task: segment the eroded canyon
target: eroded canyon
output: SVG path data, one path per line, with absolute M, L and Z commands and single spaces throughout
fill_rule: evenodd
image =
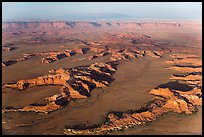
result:
M 190 128 L 194 129 L 191 134 L 202 134 L 202 117 L 200 116 L 202 103 L 202 54 L 201 23 L 192 21 L 174 22 L 169 21 L 163 22 L 127 22 L 123 21 L 119 22 L 114 21 L 110 22 L 102 22 L 33 22 L 3 23 L 2 42 L 2 121 L 3 134 L 81 134 L 119 134 L 123 131 L 124 134 L 147 134 L 147 131 L 138 131 L 147 127 L 154 134 L 159 134 L 160 131 L 154 131 L 157 123 L 162 124 L 162 117 L 168 116 L 173 118 L 178 114 L 184 116 L 183 120 L 186 124 L 180 125 L 179 120 L 177 126 L 185 126 L 189 122 Z M 190 125 L 194 119 L 189 120 L 188 118 L 198 114 L 198 120 L 197 125 Z M 165 127 L 160 127 L 164 134 L 174 134 L 173 128 L 166 131 Z M 188 130 L 182 129 L 181 131 L 177 131 L 176 134 L 188 134 Z M 165 125 L 171 124 L 171 120 Z

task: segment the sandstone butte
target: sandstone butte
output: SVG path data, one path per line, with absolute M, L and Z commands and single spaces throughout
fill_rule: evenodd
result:
M 59 93 L 50 97 L 47 97 L 45 100 L 46 104 L 34 104 L 26 105 L 25 107 L 21 108 L 16 108 L 6 109 L 6 108 L 2 110 L 3 113 L 7 112 L 26 111 L 30 111 L 39 112 L 47 114 L 62 107 L 72 99 L 77 99 L 86 98 L 90 96 L 90 92 L 95 88 L 99 88 L 106 87 L 114 80 L 111 76 L 116 70 L 117 62 L 108 62 L 106 63 L 96 63 L 92 64 L 89 66 L 82 66 L 74 68 L 67 70 L 63 69 L 55 70 L 48 71 L 52 74 L 32 79 L 24 80 L 20 80 L 16 83 L 12 84 L 6 84 L 2 87 L 5 88 L 11 88 L 19 90 L 24 90 L 28 88 L 30 88 L 34 86 L 42 86 L 57 85 L 61 86 L 61 89 Z
M 202 105 L 202 79 L 200 75 L 199 76 L 200 73 L 197 74 L 195 68 L 194 69 L 195 71 L 186 74 L 182 77 L 177 76 L 171 76 L 170 80 L 184 80 L 188 81 L 192 78 L 196 81 L 200 81 L 200 87 L 197 87 L 197 83 L 191 83 L 191 87 L 194 87 L 189 91 L 182 91 L 169 88 L 160 88 L 158 87 L 149 91 L 149 95 L 150 94 L 155 96 L 154 100 L 151 101 L 146 103 L 146 104 L 141 106 L 138 110 L 134 110 L 126 112 L 110 112 L 107 116 L 106 121 L 102 124 L 98 126 L 94 127 L 85 127 L 82 129 L 78 128 L 70 128 L 66 127 L 64 130 L 64 134 L 70 135 L 71 134 L 108 134 L 112 131 L 117 130 L 119 130 L 132 127 L 138 125 L 150 122 L 154 120 L 158 117 L 162 115 L 171 111 L 175 112 L 176 113 L 180 113 L 191 114 L 196 111 L 196 106 L 201 105 Z M 181 72 L 186 72 L 185 70 Z M 194 75 L 191 74 L 196 74 Z

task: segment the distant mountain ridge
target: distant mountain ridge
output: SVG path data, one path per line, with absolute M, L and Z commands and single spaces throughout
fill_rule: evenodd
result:
M 90 13 L 86 13 L 82 14 L 66 14 L 61 16 L 51 17 L 47 17 L 42 19 L 40 18 L 36 19 L 28 18 L 21 18 L 10 20 L 3 19 L 3 22 L 10 22 L 21 21 L 21 22 L 25 20 L 34 21 L 52 21 L 56 20 L 67 21 L 71 20 L 74 21 L 79 21 L 96 20 L 111 20 L 126 19 L 130 19 L 135 18 L 134 16 L 126 15 L 127 14 L 115 13 L 97 13 L 93 14 L 95 13 L 88 14 Z
M 2 28 L 3 30 L 20 29 L 48 29 L 46 28 L 55 29 L 53 28 L 62 29 L 75 29 L 73 28 L 79 29 L 98 28 L 122 27 L 130 27 L 130 25 L 136 27 L 144 27 L 142 26 L 149 27 L 153 27 L 158 24 L 161 26 L 166 27 L 174 26 L 177 27 L 183 26 L 181 24 L 174 22 L 161 23 L 147 22 L 139 22 L 133 21 L 129 22 L 111 21 L 41 21 L 43 22 L 37 21 L 39 22 L 3 22 L 2 24 Z

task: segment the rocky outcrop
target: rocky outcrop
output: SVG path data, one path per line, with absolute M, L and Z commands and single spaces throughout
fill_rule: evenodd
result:
M 122 53 L 115 53 L 115 52 L 111 54 L 110 62 L 111 61 L 116 61 L 121 60 L 125 60 L 129 57 L 128 56 Z
M 20 58 L 15 59 L 6 61 L 2 61 L 2 67 L 9 66 L 14 64 L 18 62 L 24 61 L 32 58 L 37 55 L 35 54 L 24 54 L 24 56 Z
M 87 58 L 89 59 L 87 60 L 91 60 L 99 57 L 103 57 L 109 55 L 109 53 L 107 52 L 103 52 L 101 53 L 96 54 Z
M 161 51 L 154 51 L 142 50 L 130 49 L 126 49 L 121 51 L 115 52 L 114 51 L 111 55 L 111 56 L 110 60 L 112 61 L 125 60 L 129 60 L 139 57 L 137 56 L 145 57 L 143 56 L 148 55 L 154 58 L 162 58 L 162 56 L 163 52 Z
M 164 64 L 168 65 L 172 65 L 166 68 L 169 69 L 180 71 L 185 73 L 189 73 L 198 72 L 198 73 L 202 72 L 202 64 L 201 60 L 197 59 L 194 58 L 201 58 L 197 55 L 191 54 L 173 54 L 169 56 L 173 58 L 173 60 L 165 61 Z
M 2 87 L 8 88 L 12 88 L 20 90 L 25 90 L 23 89 L 29 88 L 34 86 L 51 85 L 63 85 L 68 80 L 69 80 L 70 77 L 68 72 L 65 72 L 67 73 L 63 73 L 54 75 L 45 75 L 47 76 L 40 77 L 33 79 L 24 80 L 20 80 L 15 84 L 6 84 Z
M 105 49 L 98 47 L 91 47 L 90 50 L 91 51 L 98 53 L 101 53 L 105 51 Z
M 43 58 L 42 57 L 41 63 L 46 63 L 44 64 L 52 63 L 52 62 L 60 60 L 67 57 L 73 56 L 77 54 L 86 54 L 89 50 L 91 48 L 81 48 L 79 49 L 68 50 L 62 51 L 52 51 L 37 53 L 23 53 L 24 56 L 20 58 L 15 59 L 7 61 L 3 61 L 2 63 L 2 67 L 3 67 L 15 64 L 15 63 L 27 60 L 37 56 L 48 56 Z
M 172 65 L 166 68 L 169 69 L 176 70 L 183 73 L 185 74 L 175 74 L 171 75 L 171 80 L 177 80 L 184 81 L 189 84 L 189 85 L 194 86 L 198 88 L 202 88 L 202 62 L 197 58 L 201 58 L 197 55 L 191 54 L 173 54 L 171 55 L 170 55 L 173 59 L 174 60 L 166 61 L 163 63 L 167 65 Z
M 145 57 L 143 56 L 148 55 L 154 58 L 162 58 L 162 54 L 166 51 L 154 51 L 144 50 L 128 49 L 130 48 L 119 50 L 120 49 L 110 48 L 104 48 L 96 47 L 92 47 L 91 46 L 90 51 L 96 52 L 97 53 L 91 56 L 79 59 L 76 59 L 72 61 L 81 60 L 87 59 L 90 60 L 95 59 L 99 57 L 103 57 L 109 55 L 110 55 L 110 61 L 129 60 L 134 59 L 134 58 L 138 58 L 138 56 Z
M 60 54 L 55 54 L 48 57 L 42 59 L 42 63 L 52 63 L 53 62 L 67 57 L 67 55 L 63 53 L 58 53 Z
M 199 56 L 194 54 L 171 54 L 170 57 L 172 57 L 174 59 L 184 59 L 189 58 L 187 59 L 192 58 L 199 58 Z
M 15 60 L 10 60 L 8 61 L 3 61 L 2 63 L 2 67 L 4 67 L 12 65 L 18 62 Z
M 181 65 L 179 64 L 185 65 L 200 66 L 202 65 L 202 61 L 197 58 L 201 58 L 197 55 L 191 54 L 183 54 L 179 53 L 181 54 L 171 54 L 170 56 L 172 59 L 173 60 L 165 61 L 164 64 L 169 65 Z
M 58 105 L 54 102 L 51 102 L 51 103 L 44 105 L 38 104 L 37 106 L 33 105 L 29 105 L 22 108 L 16 108 L 4 109 L 3 108 L 2 113 L 15 112 L 32 112 L 32 111 L 34 112 L 48 114 L 48 113 L 60 108 L 60 105 Z
M 158 88 L 156 89 L 151 89 L 153 90 L 149 91 L 149 95 L 150 94 L 162 97 L 166 99 L 169 99 L 173 97 L 174 95 L 174 93 L 168 88 Z
M 202 67 L 197 68 L 189 67 L 180 67 L 172 66 L 174 67 L 169 67 L 166 69 L 170 69 L 183 72 L 187 73 L 196 72 L 202 72 Z
M 3 61 L 2 63 L 2 67 L 5 67 L 6 65 Z
M 40 53 L 40 56 L 45 55 L 51 55 L 47 57 L 42 59 L 42 63 L 51 63 L 58 60 L 68 57 L 73 56 L 77 54 L 85 54 L 91 49 L 89 48 L 82 48 L 78 49 L 75 49 L 62 51 L 60 52 L 61 51 L 50 52 Z
M 141 50 L 131 49 L 131 52 L 135 53 L 137 56 L 141 56 L 141 57 L 145 56 L 145 51 Z
M 178 75 L 172 75 L 170 79 L 175 80 L 182 80 L 186 81 L 191 80 L 191 81 L 202 80 L 202 75 L 194 75 L 190 73 L 187 75 L 180 76 Z
M 173 80 L 177 80 L 184 81 L 189 84 L 189 85 L 194 86 L 200 89 L 202 88 L 202 75 L 201 73 L 191 72 L 193 73 L 181 74 L 180 75 L 178 74 L 171 75 L 171 78 L 169 79 Z
M 58 85 L 62 87 L 59 93 L 50 97 L 47 97 L 45 100 L 46 103 L 42 105 L 28 105 L 22 108 L 10 108 L 8 109 L 4 108 L 3 110 L 4 114 L 6 112 L 27 111 L 25 112 L 31 111 L 44 113 L 46 114 L 53 111 L 63 107 L 65 105 L 72 99 L 80 99 L 89 97 L 92 90 L 96 88 L 100 88 L 109 86 L 113 81 L 114 80 L 111 76 L 116 70 L 117 62 L 108 62 L 106 63 L 98 63 L 92 64 L 89 66 L 82 66 L 66 70 L 66 69 L 53 70 L 49 71 L 51 74 L 44 76 L 32 79 L 23 80 L 19 80 L 18 82 L 11 84 L 6 84 L 2 87 L 5 88 L 11 88 L 19 90 L 24 90 L 28 88 L 30 88 L 34 86 L 41 86 Z
M 3 48 L 2 46 L 2 51 L 10 51 L 15 49 L 15 47 L 10 47 L 4 46 Z
M 101 24 L 96 22 L 91 22 L 89 23 L 96 27 L 101 27 Z
M 99 47 L 95 46 L 97 47 L 90 47 L 90 51 L 97 53 L 93 55 L 88 57 L 78 59 L 74 59 L 73 61 L 80 60 L 88 59 L 89 60 L 95 59 L 99 57 L 103 57 L 109 55 L 110 55 L 110 61 L 128 60 L 135 59 L 133 58 L 138 58 L 138 56 L 143 57 L 146 55 L 148 55 L 154 58 L 162 58 L 162 54 L 166 51 L 155 51 L 143 50 L 139 50 L 131 48 L 130 50 L 130 48 L 124 49 L 121 50 L 110 47 L 111 48 L 103 48 Z
M 193 65 L 197 66 L 202 65 L 202 61 L 197 59 L 189 59 L 186 58 L 182 59 L 175 59 L 168 61 L 163 62 L 168 65 L 177 65 L 182 64 L 189 65 Z
M 146 54 L 154 58 L 161 58 L 163 53 L 164 52 L 158 51 L 145 51 Z

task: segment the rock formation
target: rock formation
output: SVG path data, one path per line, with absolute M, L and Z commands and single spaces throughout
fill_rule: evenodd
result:
M 50 56 L 42 59 L 42 63 L 49 63 L 62 59 L 67 57 L 67 55 L 63 53 L 58 53 L 60 54 L 54 54 L 53 56 L 53 54 Z
M 86 59 L 90 60 L 95 59 L 99 57 L 103 57 L 109 55 L 110 55 L 110 61 L 128 60 L 129 60 L 139 57 L 137 56 L 145 57 L 143 56 L 148 55 L 154 58 L 162 58 L 162 54 L 167 51 L 153 51 L 145 50 L 129 49 L 131 48 L 123 49 L 122 50 L 116 49 L 111 47 L 107 49 L 108 48 L 102 48 L 99 46 L 95 46 L 97 47 L 90 47 L 90 51 L 97 53 L 93 55 L 85 58 L 77 59 L 73 60 L 73 61 Z
M 175 59 L 179 59 L 192 58 L 199 58 L 199 56 L 198 55 L 190 54 L 172 54 L 169 56 Z
M 2 63 L 2 67 L 4 67 L 12 65 L 18 62 L 15 60 L 10 60 L 8 61 L 3 61 Z
M 61 51 L 53 51 L 37 53 L 26 53 L 22 54 L 25 56 L 19 58 L 7 61 L 3 61 L 2 63 L 2 67 L 3 67 L 15 64 L 15 63 L 27 60 L 37 56 L 48 56 L 44 58 L 43 57 L 41 63 L 45 63 L 46 64 L 51 63 L 58 60 L 68 57 L 73 56 L 76 54 L 86 54 L 89 50 L 91 48 L 82 48 L 80 49 L 69 50 Z
M 109 54 L 108 52 L 101 52 L 103 53 L 99 53 L 89 57 L 87 58 L 90 60 L 100 57 L 103 57 Z
M 182 64 L 189 65 L 193 65 L 197 66 L 202 65 L 202 61 L 197 59 L 189 59 L 185 58 L 183 59 L 174 59 L 169 61 L 165 61 L 165 64 L 172 65 L 177 65 Z
M 89 66 L 82 66 L 66 70 L 65 69 L 53 70 L 49 71 L 51 74 L 33 79 L 21 80 L 13 84 L 6 84 L 2 87 L 5 88 L 11 88 L 19 90 L 24 90 L 28 88 L 30 88 L 34 86 L 41 86 L 58 85 L 62 87 L 59 93 L 45 99 L 46 104 L 40 105 L 37 104 L 33 105 L 28 105 L 22 108 L 19 108 L 3 109 L 3 112 L 12 112 L 21 111 L 19 112 L 26 111 L 30 111 L 46 113 L 46 114 L 57 109 L 62 107 L 69 102 L 73 98 L 77 99 L 86 98 L 90 96 L 90 92 L 95 88 L 99 88 L 106 87 L 114 80 L 111 76 L 116 70 L 117 62 L 108 62 L 106 63 L 98 63 L 92 64 Z
M 179 53 L 181 54 L 172 54 L 169 56 L 173 59 L 171 60 L 163 62 L 167 65 L 178 65 L 182 64 L 185 65 L 200 66 L 202 65 L 202 61 L 197 58 L 201 58 L 197 55 L 191 54 L 183 54 Z
M 145 51 L 146 54 L 154 58 L 161 58 L 163 53 L 164 52 L 159 51 L 161 52 L 157 51 L 151 51 L 153 52 L 149 51 Z
M 199 60 L 194 58 L 200 58 L 199 56 L 192 54 L 173 54 L 169 56 L 173 58 L 173 60 L 165 61 L 164 64 L 168 65 L 172 65 L 166 69 L 170 69 L 183 72 L 188 73 L 199 72 L 197 73 L 202 72 L 202 62 Z
M 16 49 L 13 47 L 9 47 L 6 46 L 2 47 L 2 50 L 5 51 L 10 51 Z
M 3 61 L 2 63 L 2 67 L 5 67 L 6 65 Z
M 6 61 L 2 61 L 2 67 L 9 66 L 14 64 L 18 62 L 24 61 L 32 58 L 37 55 L 35 54 L 24 54 L 24 56 L 16 59 Z
M 180 67 L 172 66 L 174 67 L 170 67 L 166 69 L 170 69 L 183 72 L 189 72 L 187 73 L 194 72 L 202 72 L 202 67 L 197 68 L 189 67 Z

